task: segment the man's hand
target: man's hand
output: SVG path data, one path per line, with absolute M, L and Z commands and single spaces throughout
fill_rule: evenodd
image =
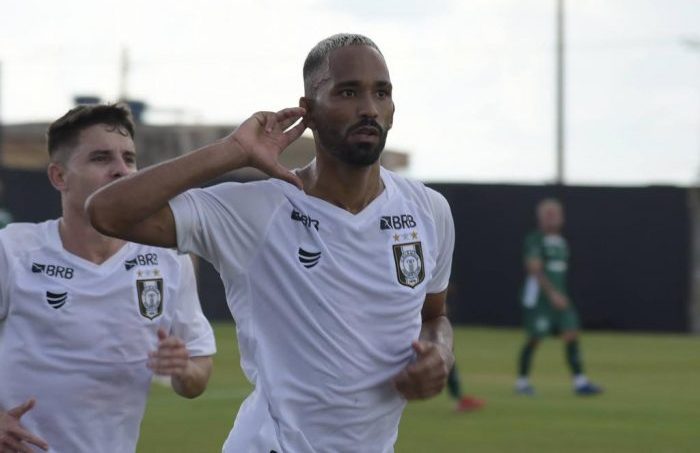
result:
M 150 352 L 147 366 L 156 374 L 177 377 L 183 376 L 186 372 L 189 364 L 189 354 L 183 341 L 175 336 L 168 336 L 164 329 L 159 328 L 157 333 L 159 341 L 157 350 Z
M 567 297 L 559 291 L 554 290 L 548 295 L 552 305 L 556 310 L 562 310 L 566 309 L 569 305 L 569 301 Z
M 34 407 L 35 403 L 35 399 L 30 399 L 19 406 L 11 409 L 7 412 L 0 411 L 0 453 L 11 452 L 31 453 L 33 450 L 28 444 L 32 444 L 43 450 L 48 450 L 48 446 L 47 442 L 28 431 L 23 428 L 19 421 L 22 416 Z
M 299 124 L 288 130 L 287 129 L 305 114 L 305 109 L 298 107 L 281 110 L 275 113 L 271 112 L 257 112 L 245 121 L 230 135 L 225 139 L 234 143 L 246 156 L 247 165 L 257 168 L 270 176 L 289 182 L 301 189 L 302 185 L 300 178 L 279 163 L 278 159 L 283 150 L 291 143 L 301 136 L 306 127 L 303 119 Z
M 454 356 L 447 346 L 433 342 L 417 340 L 413 342 L 412 346 L 417 355 L 417 360 L 409 365 L 396 376 L 393 381 L 397 389 L 406 400 L 425 399 L 438 395 L 444 388 L 449 371 L 454 363 Z

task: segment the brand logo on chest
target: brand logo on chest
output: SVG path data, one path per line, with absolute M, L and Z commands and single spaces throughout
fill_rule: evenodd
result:
M 402 229 L 415 228 L 417 224 L 411 214 L 402 214 L 404 215 L 384 216 L 380 217 L 380 230 L 398 230 Z
M 62 293 L 46 291 L 46 300 L 49 305 L 50 306 L 55 309 L 59 309 L 64 306 L 67 300 L 68 296 L 68 292 L 62 292 Z
M 38 273 L 46 275 L 50 277 L 65 279 L 69 280 L 73 278 L 74 272 L 74 268 L 58 265 L 48 264 L 44 264 L 33 262 L 31 267 L 32 273 Z

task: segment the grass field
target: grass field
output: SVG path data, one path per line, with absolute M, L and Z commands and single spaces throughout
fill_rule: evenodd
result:
M 700 452 L 700 343 L 697 337 L 675 335 L 587 333 L 583 339 L 583 351 L 588 375 L 605 387 L 606 395 L 589 399 L 572 396 L 560 342 L 554 339 L 543 343 L 534 362 L 533 381 L 539 394 L 534 397 L 520 397 L 512 394 L 515 355 L 523 337 L 520 331 L 503 329 L 457 328 L 455 334 L 455 347 L 463 383 L 467 391 L 487 399 L 487 408 L 475 413 L 454 414 L 452 404 L 445 394 L 426 402 L 410 403 L 402 419 L 396 451 L 400 453 L 475 452 Z M 171 390 L 159 385 L 153 387 L 142 428 L 138 451 L 142 453 L 159 452 L 218 452 L 230 429 L 237 409 L 250 389 L 240 370 L 233 324 L 216 324 L 215 329 L 219 351 L 215 360 L 215 371 L 206 393 L 192 402 L 176 396 Z

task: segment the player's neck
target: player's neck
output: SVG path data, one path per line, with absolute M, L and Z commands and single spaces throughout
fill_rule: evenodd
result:
M 385 189 L 380 176 L 380 168 L 378 163 L 367 167 L 355 167 L 318 157 L 306 167 L 298 172 L 304 184 L 304 191 L 309 195 L 322 199 L 354 214 L 359 213 L 368 205 Z
M 103 235 L 93 228 L 85 215 L 72 214 L 68 211 L 64 210 L 64 214 L 59 223 L 59 235 L 64 249 L 74 255 L 96 264 L 101 264 L 115 254 L 125 245 L 125 241 Z

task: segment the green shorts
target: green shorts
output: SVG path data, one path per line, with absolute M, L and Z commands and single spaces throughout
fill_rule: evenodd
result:
M 580 326 L 577 313 L 575 309 L 571 307 L 564 310 L 556 310 L 552 308 L 524 308 L 524 323 L 525 329 L 529 336 L 539 338 L 549 335 L 557 335 L 564 332 L 578 330 Z

